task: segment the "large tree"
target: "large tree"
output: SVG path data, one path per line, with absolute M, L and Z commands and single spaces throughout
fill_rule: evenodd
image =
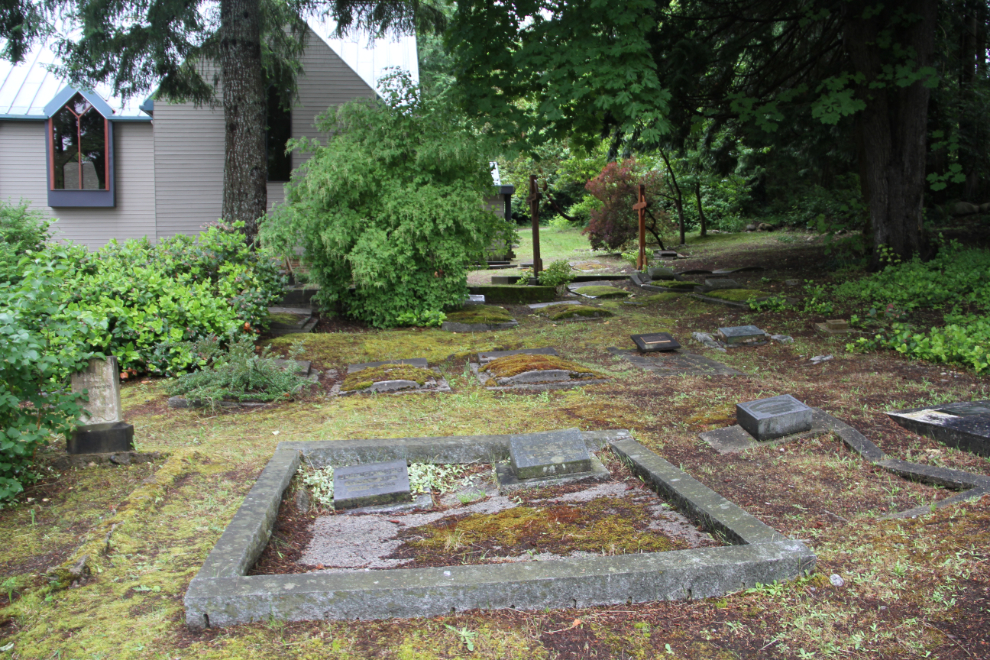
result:
M 203 0 L 51 0 L 43 5 L 23 0 L 0 0 L 0 37 L 9 41 L 0 55 L 17 62 L 31 42 L 54 32 L 44 28 L 43 15 L 58 16 L 62 26 L 75 25 L 79 29 L 68 35 L 63 29 L 58 45 L 64 61 L 59 71 L 78 84 L 109 83 L 116 93 L 129 98 L 155 89 L 158 99 L 222 105 L 225 122 L 225 157 L 222 219 L 245 222 L 248 238 L 255 236 L 258 220 L 267 208 L 265 134 L 267 100 L 266 87 L 273 84 L 285 106 L 292 103 L 304 43 L 306 15 L 330 15 L 337 23 L 339 34 L 356 27 L 378 34 L 413 32 L 417 26 L 427 29 L 443 26 L 443 14 L 430 5 L 414 0 Z
M 523 145 L 567 134 L 587 138 L 625 134 L 647 145 L 686 134 L 695 120 L 745 121 L 769 133 L 805 114 L 827 125 L 855 115 L 864 192 L 869 203 L 873 240 L 902 257 L 927 253 L 922 224 L 929 90 L 937 80 L 932 63 L 937 11 L 950 0 L 910 0 L 866 5 L 848 0 L 639 0 L 619 5 L 602 0 L 509 0 L 495 8 L 484 0 L 461 0 L 449 36 L 463 104 L 473 112 L 490 114 L 496 129 Z M 485 43 L 477 38 L 487 23 L 497 36 Z

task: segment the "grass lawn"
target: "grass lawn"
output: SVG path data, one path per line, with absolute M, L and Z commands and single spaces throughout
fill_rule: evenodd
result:
M 893 354 L 849 354 L 843 349 L 848 337 L 821 337 L 813 327 L 825 317 L 789 312 L 749 312 L 680 295 L 633 292 L 636 305 L 604 300 L 612 318 L 555 322 L 516 306 L 505 306 L 521 324 L 514 331 L 456 334 L 433 330 L 363 330 L 285 337 L 272 341 L 280 352 L 298 343 L 317 369 L 341 369 L 348 363 L 423 356 L 440 369 L 454 390 L 446 394 L 328 398 L 322 394 L 241 412 L 169 409 L 161 380 L 125 384 L 122 399 L 140 451 L 164 453 L 154 464 L 72 469 L 46 478 L 0 516 L 0 659 L 355 658 L 426 660 L 437 658 L 841 658 L 990 658 L 990 499 L 951 506 L 914 520 L 883 520 L 887 514 L 944 499 L 952 492 L 899 478 L 866 462 L 831 435 L 722 457 L 697 438 L 698 433 L 735 423 L 735 403 L 787 393 L 851 423 L 892 457 L 990 475 L 990 461 L 909 433 L 887 419 L 884 411 L 939 402 L 990 398 L 990 380 L 955 368 L 909 361 Z M 276 620 L 221 630 L 191 631 L 183 623 L 184 592 L 279 442 L 530 432 L 567 428 L 630 429 L 638 440 L 782 533 L 805 541 L 819 556 L 816 573 L 792 583 L 765 586 L 708 600 L 542 611 L 480 611 L 412 620 L 283 623 Z M 692 236 L 679 267 L 764 266 L 742 278 L 746 288 L 787 293 L 787 279 L 832 278 L 821 242 L 798 233 Z M 471 351 L 555 346 L 564 357 L 610 377 L 606 384 L 533 394 L 488 392 L 466 368 Z M 607 347 L 633 348 L 629 334 L 669 331 L 687 348 L 744 372 L 738 377 L 686 376 L 658 378 L 607 352 Z M 691 332 L 752 323 L 795 342 L 717 353 L 691 341 Z M 578 231 L 543 230 L 543 258 L 592 259 Z M 47 570 L 76 562 L 86 554 L 94 571 L 60 591 L 51 587 Z M 521 232 L 520 258 L 527 259 L 527 233 Z M 835 359 L 812 365 L 810 357 L 829 354 Z M 44 461 L 61 455 L 54 447 Z

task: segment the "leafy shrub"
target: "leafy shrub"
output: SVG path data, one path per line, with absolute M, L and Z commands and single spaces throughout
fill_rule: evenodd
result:
M 50 237 L 49 231 L 50 223 L 41 213 L 30 210 L 27 201 L 15 205 L 0 200 L 0 282 L 8 281 L 16 277 L 16 266 L 21 256 L 29 251 L 36 252 L 42 250 Z
M 213 410 L 217 409 L 222 401 L 274 401 L 288 399 L 311 382 L 300 376 L 293 369 L 279 364 L 266 347 L 260 355 L 256 354 L 252 336 L 243 336 L 229 344 L 226 351 L 217 350 L 219 342 L 215 336 L 189 346 L 190 352 L 202 359 L 211 358 L 211 364 L 199 371 L 182 375 L 170 381 L 166 388 L 169 395 L 182 395 L 191 400 L 203 404 Z M 196 350 L 205 344 L 207 349 Z
M 45 260 L 23 257 L 17 267 L 21 277 L 17 283 L 0 282 L 0 387 L 0 503 L 13 497 L 39 476 L 32 469 L 36 451 L 47 443 L 52 435 L 69 433 L 81 411 L 81 395 L 68 392 L 65 385 L 68 375 L 83 368 L 94 353 L 87 348 L 105 328 L 88 312 L 68 318 L 61 314 L 58 301 L 64 281 L 75 276 L 73 264 L 65 258 Z
M 420 312 L 412 311 L 405 311 L 398 314 L 395 320 L 395 325 L 400 326 L 423 327 L 440 327 L 446 319 L 446 313 L 436 310 L 424 310 Z
M 977 374 L 986 371 L 990 365 L 990 321 L 983 315 L 955 315 L 948 317 L 946 326 L 933 328 L 927 333 L 916 331 L 910 324 L 894 323 L 890 333 L 878 333 L 872 338 L 862 338 L 846 346 L 849 351 L 868 351 L 883 348 L 893 349 L 908 357 L 940 363 L 956 363 L 971 367 Z
M 566 260 L 556 260 L 547 267 L 540 273 L 539 280 L 540 285 L 547 286 L 560 286 L 571 282 L 574 278 L 574 274 L 570 265 Z
M 593 197 L 601 203 L 601 208 L 590 211 L 590 222 L 584 231 L 593 249 L 619 249 L 638 238 L 639 226 L 637 212 L 632 208 L 638 199 L 638 185 L 645 185 L 647 201 L 656 201 L 663 186 L 663 177 L 659 171 L 643 168 L 633 159 L 628 159 L 620 163 L 608 163 L 595 178 L 587 182 L 586 187 Z M 651 215 L 646 216 L 646 228 L 658 242 L 662 242 L 662 234 L 675 228 L 666 212 L 654 205 Z
M 483 261 L 493 238 L 508 225 L 485 208 L 484 199 L 494 193 L 487 152 L 466 120 L 442 97 L 421 98 L 406 75 L 387 80 L 383 93 L 386 102 L 353 101 L 319 118 L 319 130 L 333 136 L 325 147 L 308 138 L 293 143 L 294 148 L 312 152 L 312 158 L 295 171 L 286 189 L 287 203 L 262 223 L 261 240 L 287 254 L 297 246 L 304 247 L 303 259 L 321 289 L 316 300 L 326 308 L 341 304 L 346 314 L 379 327 L 397 326 L 403 313 L 422 314 L 459 306 L 467 296 L 466 272 L 471 263 Z

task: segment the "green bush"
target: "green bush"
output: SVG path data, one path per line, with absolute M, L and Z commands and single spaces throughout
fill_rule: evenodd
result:
M 0 283 L 16 278 L 16 267 L 21 256 L 29 251 L 35 252 L 43 250 L 50 237 L 49 231 L 50 223 L 41 213 L 30 210 L 27 201 L 15 205 L 0 200 Z
M 494 194 L 488 155 L 469 123 L 442 97 L 421 98 L 407 76 L 396 76 L 386 83 L 385 102 L 353 101 L 319 118 L 319 130 L 333 136 L 326 147 L 308 138 L 292 143 L 296 149 L 312 152 L 312 157 L 295 171 L 286 189 L 287 203 L 261 224 L 262 242 L 287 255 L 298 245 L 304 248 L 303 259 L 320 288 L 316 301 L 327 309 L 340 305 L 347 315 L 381 328 L 398 325 L 403 313 L 419 315 L 459 307 L 468 295 L 466 273 L 471 264 L 484 261 L 487 248 L 506 224 L 485 208 L 484 199 Z
M 182 395 L 215 411 L 223 401 L 274 401 L 288 399 L 311 382 L 300 376 L 291 368 L 279 364 L 267 346 L 260 355 L 256 354 L 253 339 L 245 335 L 231 342 L 225 351 L 219 350 L 219 339 L 213 336 L 188 345 L 189 352 L 204 360 L 210 360 L 211 364 L 199 371 L 182 375 L 171 381 L 166 388 L 169 395 Z
M 860 352 L 888 348 L 893 349 L 908 357 L 939 363 L 957 363 L 970 367 L 977 373 L 985 372 L 990 364 L 990 321 L 983 315 L 956 315 L 948 317 L 946 326 L 932 328 L 926 334 L 905 323 L 894 323 L 889 333 L 879 333 L 868 339 L 863 338 L 847 345 L 847 350 Z
M 66 318 L 58 301 L 65 282 L 76 275 L 75 268 L 64 253 L 54 253 L 46 260 L 23 257 L 18 265 L 19 282 L 0 282 L 0 387 L 0 503 L 13 497 L 38 477 L 33 468 L 36 451 L 47 444 L 52 435 L 69 433 L 81 411 L 80 395 L 72 394 L 65 385 L 70 374 L 85 367 L 88 359 L 95 354 L 88 348 L 106 328 L 103 322 L 87 312 Z

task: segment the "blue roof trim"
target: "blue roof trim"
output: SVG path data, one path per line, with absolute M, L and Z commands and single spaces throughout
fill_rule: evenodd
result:
M 154 110 L 154 101 L 153 97 L 149 97 L 139 106 L 139 110 L 140 110 L 151 115 Z
M 10 114 L 0 114 L 0 120 L 21 121 L 21 120 L 28 121 L 43 121 L 49 118 L 47 115 L 26 115 L 18 114 L 14 115 Z
M 75 89 L 70 86 L 65 86 L 45 105 L 44 110 L 47 119 L 56 113 L 77 93 Z
M 79 90 L 67 85 L 45 106 L 44 110 L 48 119 L 56 113 L 78 93 L 91 103 L 96 110 L 106 119 L 115 120 L 114 111 L 98 94 L 84 90 Z

